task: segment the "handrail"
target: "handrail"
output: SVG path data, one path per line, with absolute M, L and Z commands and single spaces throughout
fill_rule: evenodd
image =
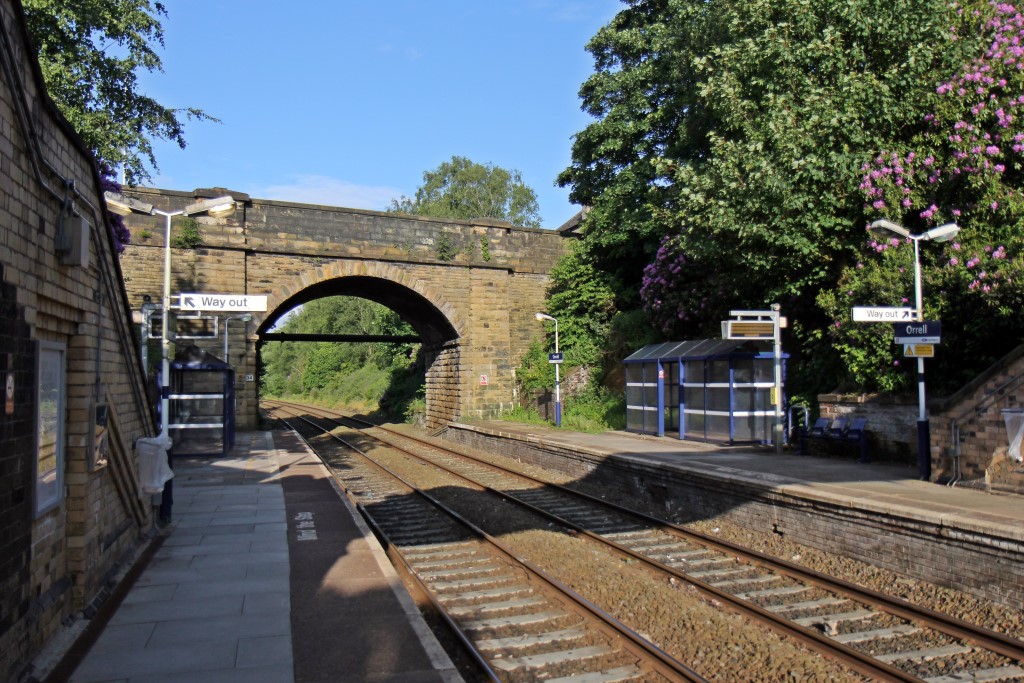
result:
M 969 410 L 965 410 L 955 416 L 950 418 L 950 422 L 954 424 L 972 412 L 978 412 L 987 408 L 994 404 L 996 398 L 1002 396 L 1005 391 L 1018 384 L 1024 383 L 1024 372 L 1009 379 L 983 396 L 981 400 Z

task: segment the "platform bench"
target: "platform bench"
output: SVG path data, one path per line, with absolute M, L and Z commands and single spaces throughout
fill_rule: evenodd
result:
M 859 457 L 857 462 L 870 463 L 870 457 L 867 447 L 867 418 L 857 417 L 850 418 L 840 417 L 834 419 L 820 418 L 808 429 L 801 433 L 800 454 L 807 454 L 807 440 L 817 440 L 835 443 L 851 443 L 856 444 Z

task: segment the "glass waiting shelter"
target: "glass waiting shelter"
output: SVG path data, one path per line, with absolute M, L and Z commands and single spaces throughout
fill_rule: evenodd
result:
M 624 360 L 626 375 L 627 431 L 720 443 L 771 443 L 775 412 L 770 399 L 774 381 L 774 361 L 771 342 L 711 339 L 653 344 L 643 347 Z M 783 355 L 782 368 L 784 383 L 786 355 Z

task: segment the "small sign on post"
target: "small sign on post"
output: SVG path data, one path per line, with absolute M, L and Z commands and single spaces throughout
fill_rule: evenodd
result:
M 563 362 L 563 353 L 560 352 L 556 353 L 549 353 L 549 363 L 558 364 Z
M 178 309 L 188 311 L 222 311 L 263 312 L 267 310 L 267 295 L 224 294 L 181 293 L 179 297 Z
M 918 322 L 894 323 L 894 330 L 895 344 L 939 344 L 941 340 L 941 321 L 924 321 Z
M 852 320 L 855 322 L 885 322 L 914 321 L 916 314 L 916 310 L 906 307 L 854 307 L 852 310 Z
M 935 348 L 933 344 L 904 344 L 904 357 L 930 358 L 934 357 L 934 350 Z

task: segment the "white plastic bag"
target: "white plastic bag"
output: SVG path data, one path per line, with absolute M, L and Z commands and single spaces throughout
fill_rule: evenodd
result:
M 139 487 L 142 495 L 151 495 L 162 493 L 166 482 L 174 477 L 173 472 L 168 464 L 167 450 L 171 447 L 172 441 L 163 435 L 150 438 L 140 438 L 136 441 L 135 449 L 139 465 Z
M 1024 413 L 1020 410 L 1004 410 L 1002 411 L 1009 440 L 1008 456 L 1018 462 L 1024 461 L 1021 451 L 1022 442 L 1024 442 Z

